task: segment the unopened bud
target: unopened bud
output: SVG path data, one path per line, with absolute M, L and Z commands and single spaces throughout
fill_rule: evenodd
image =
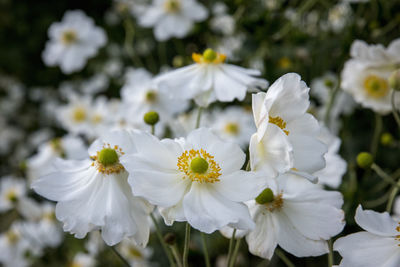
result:
M 358 154 L 356 160 L 359 167 L 364 168 L 369 168 L 373 163 L 373 158 L 371 154 L 367 152 L 362 152 Z
M 146 124 L 151 125 L 155 125 L 159 120 L 159 114 L 155 111 L 150 111 L 146 113 L 143 118 Z
M 381 144 L 385 146 L 389 146 L 393 144 L 394 140 L 393 136 L 389 133 L 387 132 L 382 134 L 380 140 Z

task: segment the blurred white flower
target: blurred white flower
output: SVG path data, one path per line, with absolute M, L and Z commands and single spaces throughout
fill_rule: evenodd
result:
M 380 213 L 370 210 L 363 210 L 360 204 L 356 210 L 355 220 L 359 226 L 365 230 L 339 238 L 334 244 L 334 250 L 338 251 L 343 258 L 339 266 L 340 267 L 374 267 L 379 266 L 392 267 L 396 267 L 400 266 L 400 223 L 391 218 L 388 212 Z
M 394 71 L 400 62 L 400 39 L 396 39 L 386 48 L 381 45 L 369 45 L 363 41 L 357 40 L 353 42 L 351 49 L 351 59 L 347 61 L 341 74 L 342 78 L 341 86 L 343 90 L 352 95 L 357 103 L 360 103 L 363 107 L 370 108 L 376 112 L 383 114 L 388 114 L 391 110 L 391 94 L 392 90 L 388 83 L 388 78 L 392 71 Z M 400 95 L 397 93 L 395 100 L 396 106 L 399 107 L 400 101 Z
M 339 151 L 341 143 L 341 141 L 338 137 L 333 135 L 326 127 L 322 127 L 321 132 L 319 138 L 322 142 L 328 146 L 328 151 L 324 156 L 326 163 L 326 167 L 314 173 L 315 176 L 318 177 L 318 182 L 321 184 L 327 185 L 333 188 L 337 188 L 341 185 L 343 175 L 346 173 L 347 168 L 347 164 L 345 160 L 339 155 Z
M 334 31 L 335 32 L 339 32 L 343 30 L 343 29 L 349 22 L 352 18 L 352 10 L 349 4 L 345 2 L 340 2 L 334 6 L 329 10 L 328 17 L 328 27 Z
M 143 267 L 152 266 L 152 264 L 150 264 L 149 260 L 152 254 L 152 249 L 148 248 L 138 247 L 135 243 L 128 239 L 124 239 L 119 245 L 118 243 L 118 249 L 122 256 L 128 261 L 131 266 L 138 267 Z
M 221 33 L 225 35 L 232 35 L 235 29 L 235 20 L 231 15 L 227 14 L 227 7 L 224 3 L 220 2 L 218 2 L 214 4 L 212 8 L 214 17 L 210 20 L 210 25 L 212 30 L 218 33 Z
M 245 97 L 247 90 L 253 89 L 257 87 L 265 88 L 268 84 L 266 80 L 253 77 L 261 74 L 258 70 L 247 69 L 233 65 L 224 63 L 226 58 L 224 54 L 217 53 L 211 49 L 206 49 L 202 55 L 194 53 L 191 58 L 197 63 L 172 71 L 168 72 L 158 77 L 156 81 L 161 90 L 165 90 L 175 98 L 182 99 L 194 99 L 199 106 L 205 107 L 217 100 L 223 102 L 232 102 L 235 98 L 242 102 Z
M 86 250 L 88 251 L 90 255 L 95 256 L 97 255 L 104 249 L 105 245 L 105 244 L 102 238 L 100 231 L 93 231 L 88 234 L 88 239 L 85 245 Z
M 87 157 L 87 149 L 84 143 L 81 138 L 69 135 L 60 138 L 56 138 L 50 141 L 46 142 L 39 146 L 38 153 L 27 159 L 27 176 L 30 182 L 31 182 L 40 177 L 49 174 L 55 170 L 53 164 L 56 158 L 61 157 L 68 159 L 73 159 L 78 160 L 83 159 Z
M 74 257 L 71 263 L 70 262 L 70 266 L 75 267 L 75 266 L 80 267 L 93 267 L 96 265 L 96 261 L 94 257 L 91 255 L 86 254 L 81 252 L 78 252 Z
M 325 167 L 325 161 L 323 155 L 327 152 L 327 146 L 318 140 L 320 129 L 318 122 L 311 114 L 307 113 L 310 104 L 309 97 L 309 89 L 298 74 L 293 73 L 289 73 L 280 78 L 269 88 L 267 93 L 261 92 L 253 95 L 253 112 L 255 121 L 257 128 L 257 133 L 252 136 L 250 143 L 250 153 L 252 170 L 262 168 L 263 170 L 268 171 L 270 176 L 276 176 L 278 172 L 287 171 L 288 167 L 314 181 L 314 177 L 310 177 L 306 174 L 311 174 Z M 282 151 L 274 157 L 268 155 L 273 150 L 269 144 L 273 135 L 277 143 L 286 144 L 286 152 Z M 270 158 L 276 163 L 268 166 L 265 159 Z M 281 166 L 281 170 L 277 170 L 277 166 Z M 282 147 L 275 144 L 275 148 Z
M 340 209 L 343 203 L 343 198 L 339 192 L 327 191 L 322 189 L 317 185 L 313 184 L 306 180 L 294 175 L 284 174 L 275 179 L 269 179 L 269 185 L 256 199 L 247 203 L 250 209 L 251 214 L 256 224 L 255 229 L 249 232 L 246 237 L 250 252 L 256 255 L 270 260 L 277 245 L 286 251 L 298 257 L 319 256 L 328 252 L 328 245 L 326 241 L 337 234 L 341 232 L 345 224 L 344 217 L 344 212 Z
M 155 38 L 159 41 L 164 41 L 170 39 L 171 37 L 182 38 L 186 36 L 193 27 L 194 22 L 199 22 L 204 20 L 208 17 L 208 12 L 206 8 L 195 0 L 153 0 L 152 4 L 139 14 L 135 14 L 138 16 L 138 23 L 144 27 L 154 27 L 154 32 Z
M 50 39 L 47 43 L 42 55 L 44 63 L 49 66 L 55 66 L 59 65 L 63 73 L 68 74 L 82 69 L 85 65 L 87 60 L 92 57 L 95 56 L 99 48 L 105 45 L 107 38 L 103 29 L 96 27 L 93 20 L 80 10 L 76 10 L 72 11 L 68 11 L 65 13 L 62 21 L 54 23 L 49 27 L 48 34 Z
M 35 181 L 32 185 L 33 189 L 42 196 L 57 202 L 56 211 L 57 218 L 64 223 L 64 230 L 72 233 L 77 238 L 83 238 L 89 231 L 101 229 L 103 239 L 109 245 L 114 245 L 119 242 L 125 237 L 132 237 L 139 245 L 146 246 L 149 236 L 149 228 L 148 215 L 153 208 L 144 200 L 133 196 L 127 181 L 128 173 L 120 162 L 120 157 L 126 153 L 132 153 L 135 148 L 133 142 L 133 132 L 120 130 L 107 133 L 101 139 L 97 139 L 89 148 L 90 159 L 78 161 L 57 159 L 54 164 L 56 171 Z
M 219 136 L 223 139 L 227 141 L 234 142 L 238 144 L 243 148 L 247 148 L 251 136 L 256 130 L 251 112 L 251 110 L 238 106 L 232 106 L 223 110 L 219 109 L 213 110 L 211 115 L 212 121 L 208 126 Z
M 160 141 L 155 137 L 143 132 L 140 138 L 136 138 L 137 153 L 122 157 L 123 162 L 130 174 L 129 181 L 134 194 L 145 198 L 151 203 L 159 206 L 166 224 L 170 225 L 175 221 L 187 221 L 192 227 L 206 233 L 210 233 L 227 225 L 240 229 L 254 228 L 254 224 L 250 218 L 247 207 L 242 202 L 254 198 L 262 189 L 263 183 L 256 174 L 240 170 L 245 161 L 245 155 L 237 144 L 222 141 L 208 129 L 201 128 L 191 132 L 186 139 L 182 138 L 173 140 L 167 138 Z
M 18 208 L 21 199 L 25 198 L 27 189 L 25 180 L 11 176 L 4 176 L 6 177 L 1 177 L 0 182 L 0 212 L 5 212 L 9 210 L 14 208 Z

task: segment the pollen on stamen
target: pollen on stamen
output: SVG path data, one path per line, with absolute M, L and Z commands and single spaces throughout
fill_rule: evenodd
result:
M 276 125 L 283 130 L 286 135 L 289 135 L 290 132 L 287 130 L 285 130 L 286 126 L 287 123 L 280 117 L 279 116 L 273 117 L 269 116 L 269 123 L 272 123 Z
M 220 181 L 218 177 L 221 175 L 221 169 L 218 163 L 215 162 L 214 157 L 202 149 L 198 150 L 191 149 L 184 151 L 178 159 L 177 166 L 179 170 L 185 174 L 183 178 L 185 179 L 187 177 L 194 181 L 202 183 L 212 183 Z M 202 166 L 201 171 L 198 170 L 199 164 Z M 193 159 L 195 161 L 193 165 L 192 163 Z M 193 170 L 194 164 L 196 166 Z M 206 161 L 207 165 L 204 163 Z

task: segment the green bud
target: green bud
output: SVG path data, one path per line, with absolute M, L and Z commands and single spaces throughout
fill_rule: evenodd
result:
M 217 57 L 217 53 L 213 50 L 209 48 L 207 49 L 203 52 L 203 57 L 206 61 L 210 62 L 214 61 Z
M 392 89 L 396 91 L 400 91 L 400 69 L 396 69 L 398 70 L 393 71 L 390 76 L 389 79 L 389 85 Z
M 264 204 L 272 202 L 274 199 L 274 195 L 271 189 L 269 188 L 267 188 L 263 190 L 260 195 L 257 196 L 256 199 L 255 199 L 258 204 Z
M 193 158 L 190 164 L 190 167 L 193 172 L 199 174 L 204 174 L 208 169 L 209 164 L 208 163 L 206 160 L 200 157 Z
M 359 167 L 364 168 L 369 168 L 373 163 L 373 158 L 371 154 L 367 152 L 362 152 L 358 154 L 356 160 Z
M 104 166 L 108 166 L 117 163 L 119 158 L 117 153 L 114 149 L 108 148 L 104 148 L 99 152 L 98 157 L 98 161 Z
M 385 146 L 389 146 L 393 144 L 394 140 L 393 136 L 389 133 L 387 132 L 382 134 L 380 140 L 381 144 Z
M 182 56 L 178 55 L 174 57 L 172 63 L 173 66 L 177 68 L 180 67 L 182 67 L 184 64 L 184 58 Z
M 151 111 L 147 112 L 144 116 L 144 120 L 146 124 L 151 125 L 155 125 L 159 120 L 159 114 L 155 111 Z

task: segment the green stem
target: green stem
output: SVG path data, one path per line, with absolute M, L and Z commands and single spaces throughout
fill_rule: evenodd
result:
M 339 90 L 340 86 L 340 77 L 337 82 L 337 84 L 333 91 L 331 91 L 329 100 L 327 108 L 325 114 L 324 118 L 324 122 L 327 128 L 329 126 L 330 120 L 330 114 L 334 104 L 336 97 L 337 94 Z
M 232 256 L 232 258 L 229 264 L 229 267 L 234 267 L 235 265 L 236 260 L 238 252 L 240 247 L 241 241 L 242 239 L 241 238 L 237 240 L 235 246 Z
M 139 67 L 143 66 L 143 64 L 140 59 L 139 57 L 135 56 L 135 54 L 133 49 L 134 33 L 134 26 L 131 20 L 131 18 L 127 17 L 124 20 L 125 35 L 124 46 L 126 52 L 129 56 L 134 64 L 138 66 Z
M 178 249 L 175 243 L 174 245 L 170 246 L 172 253 L 173 256 L 177 264 L 177 267 L 182 267 L 181 255 L 180 257 Z
M 189 224 L 190 223 L 186 223 L 185 234 L 185 240 L 184 244 L 183 257 L 182 262 L 183 260 L 183 266 L 186 267 L 188 266 L 188 257 L 189 251 L 190 233 L 191 228 Z
M 380 177 L 386 182 L 391 184 L 395 186 L 398 186 L 394 179 L 381 169 L 377 164 L 373 163 L 371 166 L 371 169 L 375 171 L 378 175 Z
M 111 249 L 119 259 L 123 262 L 124 266 L 130 267 L 130 265 L 128 261 L 118 252 L 114 246 L 109 246 Z
M 227 265 L 228 267 L 231 260 L 231 256 L 233 251 L 233 246 L 235 239 L 236 231 L 238 230 L 234 229 L 229 243 L 228 255 L 227 260 L 228 258 L 227 263 Z
M 202 245 L 203 247 L 205 263 L 206 263 L 206 267 L 211 267 L 209 256 L 206 243 L 205 236 L 203 232 L 201 232 Z
M 162 235 L 161 230 L 159 227 L 158 223 L 153 214 L 154 213 L 150 213 L 150 216 L 156 229 L 156 233 L 160 242 L 167 257 L 170 264 L 170 266 L 175 266 L 175 264 L 173 260 L 172 256 L 164 240 Z
M 196 121 L 195 129 L 199 128 L 201 119 L 201 115 L 202 115 L 203 108 L 199 106 L 198 109 L 198 111 Z
M 392 113 L 394 117 L 396 122 L 399 129 L 400 131 L 400 117 L 397 111 L 395 104 L 395 96 L 396 92 L 394 89 L 392 92 L 391 99 Z
M 328 266 L 331 267 L 333 266 L 333 260 L 334 262 L 333 255 L 333 248 L 332 239 L 328 240 L 329 253 L 328 254 Z
M 151 125 L 151 134 L 154 135 L 155 133 L 155 125 Z
M 373 137 L 371 144 L 371 153 L 373 157 L 374 158 L 375 158 L 378 148 L 379 141 L 382 130 L 382 117 L 378 114 L 376 112 L 375 117 L 375 127 Z
M 398 181 L 397 186 L 393 186 L 389 197 L 389 200 L 386 207 L 386 211 L 390 213 L 391 212 L 394 200 L 399 190 L 400 186 L 400 181 Z
M 286 266 L 291 267 L 295 267 L 295 266 L 286 256 L 279 248 L 276 248 L 275 253 L 286 265 Z

